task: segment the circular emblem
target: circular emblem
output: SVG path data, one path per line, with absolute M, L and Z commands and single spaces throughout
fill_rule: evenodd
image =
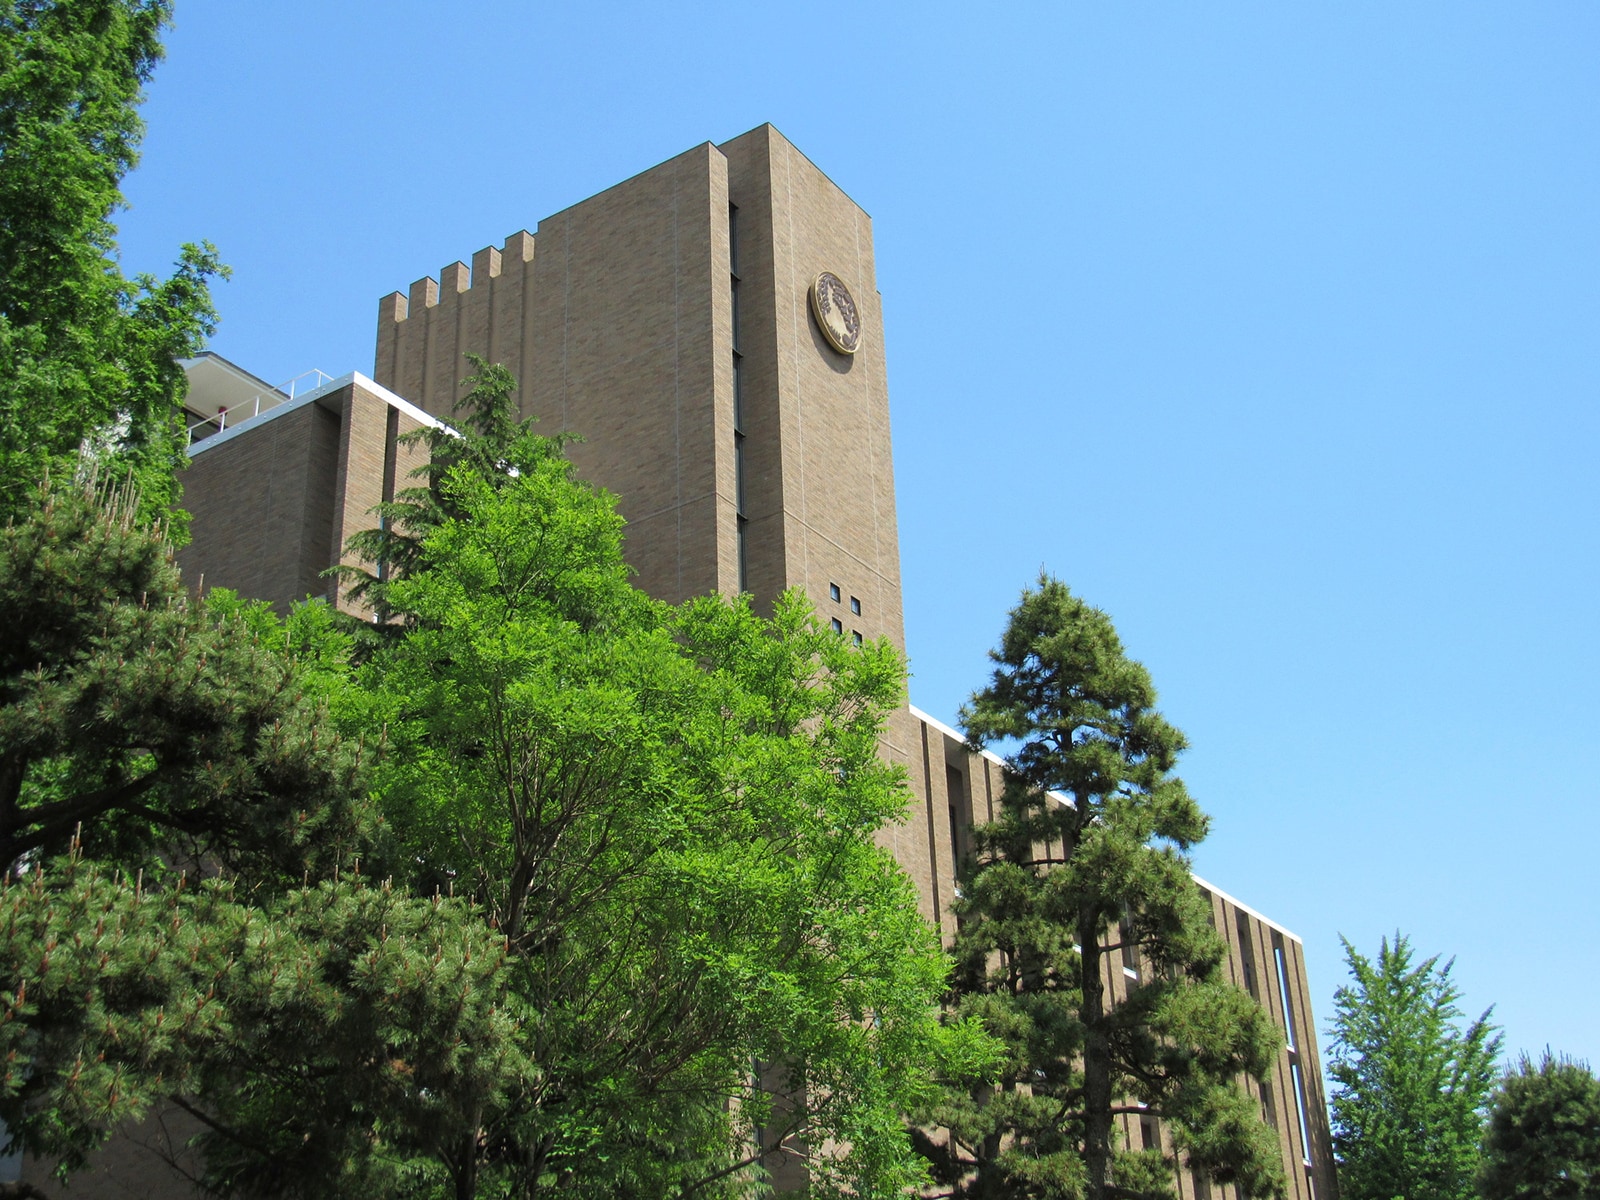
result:
M 841 354 L 853 355 L 860 348 L 862 331 L 860 313 L 853 298 L 841 280 L 830 272 L 824 272 L 815 277 L 810 290 L 811 308 L 818 325 L 831 346 Z

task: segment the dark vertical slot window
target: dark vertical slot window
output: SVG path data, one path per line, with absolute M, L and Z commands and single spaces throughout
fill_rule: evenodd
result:
M 748 523 L 745 494 L 742 356 L 740 349 L 739 282 L 737 207 L 730 202 L 728 212 L 733 400 L 735 497 L 735 512 L 739 591 L 748 591 L 747 527 Z
M 1242 911 L 1236 911 L 1236 927 L 1239 939 L 1241 959 L 1241 967 L 1247 992 L 1254 998 L 1259 999 L 1259 990 L 1257 982 L 1252 933 L 1248 916 Z
M 1263 1081 L 1261 1085 L 1261 1100 L 1264 1119 L 1270 1128 L 1277 1129 L 1277 1119 L 1273 1089 L 1271 1083 Z
M 954 863 L 958 867 L 965 853 L 965 832 L 970 820 L 970 808 L 965 777 L 962 771 L 947 763 L 946 768 L 947 793 L 951 840 L 951 850 Z
M 391 406 L 387 408 L 386 423 L 382 501 L 384 505 L 392 504 L 395 498 L 398 463 L 399 410 Z M 386 557 L 376 563 L 377 578 L 386 583 L 390 576 L 390 567 Z M 379 530 L 387 534 L 391 524 L 390 519 L 386 514 L 379 518 Z M 374 620 L 380 619 L 379 614 L 374 614 Z
M 1160 1148 L 1160 1137 L 1156 1118 L 1144 1114 L 1140 1119 L 1140 1127 L 1142 1150 L 1155 1150 Z

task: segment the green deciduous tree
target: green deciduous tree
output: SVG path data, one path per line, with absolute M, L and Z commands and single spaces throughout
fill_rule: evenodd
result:
M 1484 1137 L 1479 1193 L 1484 1200 L 1597 1200 L 1600 1196 L 1600 1082 L 1586 1065 L 1547 1054 L 1536 1064 L 1526 1056 L 1502 1078 L 1495 1093 Z
M 1437 956 L 1416 964 L 1409 940 L 1397 932 L 1392 944 L 1385 938 L 1374 963 L 1343 942 L 1353 982 L 1337 990 L 1328 1056 L 1334 1151 L 1344 1200 L 1467 1200 L 1474 1195 L 1481 1130 L 1493 1082 L 1500 1041 L 1486 1012 L 1463 1028 L 1450 962 L 1440 967 Z
M 1282 1167 L 1276 1140 L 1235 1078 L 1264 1075 L 1279 1047 L 1278 1034 L 1259 1005 L 1223 979 L 1225 945 L 1208 922 L 1209 908 L 1193 882 L 1184 850 L 1205 836 L 1207 820 L 1172 770 L 1185 740 L 1156 710 L 1149 673 L 1126 655 L 1109 619 L 1044 576 L 1012 611 L 997 651 L 993 679 L 962 711 L 970 741 L 1012 745 L 1000 820 L 976 830 L 957 908 L 955 1012 L 979 1022 L 1006 1047 L 1001 1075 L 954 1092 L 923 1116 L 949 1132 L 948 1142 L 922 1141 L 952 1195 L 971 1197 L 1171 1197 L 1174 1164 L 1159 1151 L 1126 1147 L 1115 1129 L 1119 1113 L 1163 1120 L 1186 1167 L 1263 1196 L 1282 1192 Z M 1115 1004 L 1105 982 L 1108 961 L 1120 965 L 1123 948 L 1137 952 L 1142 974 L 1123 1003 Z
M 123 204 L 119 181 L 135 164 L 143 126 L 137 112 L 143 88 L 162 53 L 159 36 L 171 13 L 169 0 L 10 0 L 0 5 L 0 520 L 24 513 L 44 472 L 70 479 L 81 445 L 135 475 L 146 510 L 159 514 L 177 499 L 175 472 L 182 459 L 184 377 L 175 359 L 196 353 L 216 321 L 207 282 L 224 271 L 210 245 L 184 245 L 171 278 L 124 277 L 116 260 L 114 214 Z
M 902 665 L 886 644 L 852 648 L 821 626 L 798 597 L 785 597 L 769 622 L 739 603 L 709 597 L 671 611 L 630 586 L 620 552 L 621 524 L 610 498 L 576 482 L 553 442 L 526 442 L 513 473 L 458 464 L 444 479 L 442 511 L 385 597 L 409 631 L 374 657 L 366 672 L 383 703 L 393 749 L 379 780 L 393 827 L 416 863 L 415 886 L 470 896 L 506 938 L 523 1046 L 536 1077 L 504 1101 L 461 1112 L 448 1168 L 458 1196 L 559 1185 L 588 1194 L 728 1194 L 750 1189 L 763 1149 L 782 1139 L 805 1154 L 813 1192 L 891 1193 L 917 1178 L 899 1109 L 924 1081 L 939 1034 L 934 1005 L 945 968 L 907 880 L 873 837 L 906 809 L 903 779 L 876 754 L 884 714 L 901 697 Z

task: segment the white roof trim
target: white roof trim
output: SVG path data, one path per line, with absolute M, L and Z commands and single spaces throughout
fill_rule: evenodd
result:
M 1303 947 L 1303 939 L 1279 923 L 1268 917 L 1197 875 L 1191 872 L 1192 877 L 1196 883 L 1252 917 L 1287 937 Z
M 913 705 L 908 706 L 913 716 L 966 746 L 968 741 L 963 734 Z M 1007 765 L 1002 757 L 987 749 L 979 749 L 978 755 L 1004 769 Z M 1055 791 L 1049 791 L 1046 795 L 1072 808 L 1072 802 L 1064 795 Z M 968 745 L 968 754 L 972 752 Z
M 963 734 L 914 705 L 908 705 L 910 713 L 919 720 L 958 742 L 966 746 L 967 740 Z M 1004 767 L 1005 763 L 1001 757 L 989 750 L 981 749 L 978 754 L 997 765 Z
M 448 428 L 445 423 L 359 372 L 350 372 L 212 436 L 192 443 L 187 449 L 188 456 L 192 458 L 245 432 L 288 413 L 299 409 L 349 385 L 353 384 L 429 428 Z
M 1191 876 L 1197 884 L 1303 947 L 1303 939 L 1277 922 L 1267 917 L 1191 871 Z M 914 717 L 949 737 L 965 744 L 966 740 L 962 734 L 913 705 L 909 705 L 910 712 Z M 988 750 L 980 750 L 980 755 L 1003 768 L 1006 764 L 1002 758 Z M 1060 793 L 1052 791 L 1046 794 L 1063 803 L 1070 804 L 1069 800 Z

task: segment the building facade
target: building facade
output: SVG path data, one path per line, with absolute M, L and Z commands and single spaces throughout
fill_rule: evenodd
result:
M 642 588 L 671 603 L 709 592 L 752 595 L 759 610 L 797 586 L 843 637 L 885 639 L 905 651 L 883 323 L 869 216 L 769 124 L 720 145 L 702 144 L 473 255 L 380 300 L 373 378 L 353 374 L 268 406 L 193 443 L 185 487 L 194 540 L 179 558 L 187 577 L 286 605 L 309 594 L 341 600 L 324 571 L 340 561 L 343 545 L 417 465 L 400 434 L 452 416 L 470 353 L 507 365 L 519 380 L 521 408 L 546 431 L 581 435 L 568 450 L 582 476 L 616 494 L 626 524 L 626 553 Z M 1335 1195 L 1328 1131 L 1302 947 L 1298 937 L 1206 884 L 1235 983 L 1260 999 L 1289 1044 L 1259 1095 L 1266 1118 L 1278 1131 L 1293 1200 Z M 957 864 L 973 824 L 993 819 L 1002 786 L 999 759 L 970 752 L 957 732 L 909 706 L 891 719 L 883 753 L 906 769 L 913 809 L 881 838 L 917 885 L 924 916 L 950 939 Z M 1149 1145 L 1165 1136 L 1157 1124 L 1123 1117 L 1130 1145 Z M 1183 1200 L 1232 1193 L 1181 1176 Z M 1137 976 L 1136 965 L 1109 969 L 1108 983 L 1119 996 Z

